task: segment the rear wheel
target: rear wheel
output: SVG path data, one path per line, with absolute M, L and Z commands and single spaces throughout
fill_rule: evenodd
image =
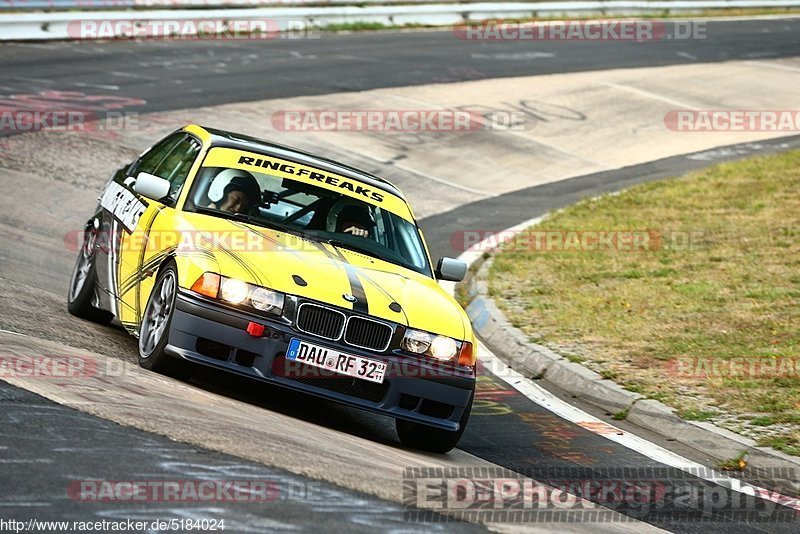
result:
M 474 394 L 470 398 L 465 410 L 460 420 L 459 431 L 449 431 L 422 424 L 399 419 L 395 420 L 397 433 L 400 440 L 406 446 L 437 453 L 446 453 L 454 448 L 464 433 L 470 415 Z
M 95 247 L 98 237 L 97 231 L 93 228 L 89 228 L 84 234 L 84 242 L 79 253 L 73 272 L 70 284 L 67 303 L 68 311 L 73 315 L 99 323 L 104 324 L 110 323 L 114 316 L 111 312 L 97 308 L 92 304 L 97 280 L 95 265 Z
M 174 264 L 170 263 L 160 273 L 150 296 L 141 321 L 139 332 L 139 349 L 138 362 L 143 368 L 182 379 L 190 378 L 192 369 L 189 363 L 170 355 L 165 352 L 169 337 L 169 331 L 173 316 L 178 285 L 177 271 Z

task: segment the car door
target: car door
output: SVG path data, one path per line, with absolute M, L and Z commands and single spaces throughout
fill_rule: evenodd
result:
M 201 146 L 200 142 L 189 134 L 181 132 L 172 135 L 155 145 L 130 166 L 121 182 L 118 176 L 111 182 L 101 198 L 106 213 L 109 238 L 107 264 L 108 287 L 113 288 L 114 310 L 121 323 L 132 332 L 137 331 L 142 311 L 141 299 L 142 283 L 153 275 L 152 266 L 144 264 L 144 257 L 150 238 L 150 230 L 157 217 L 162 213 L 172 211 Z M 165 198 L 157 200 L 145 197 L 135 192 L 135 177 L 144 172 L 166 179 L 171 185 L 169 193 Z M 157 243 L 164 242 L 163 236 L 157 236 Z
M 134 178 L 141 167 L 153 170 L 175 146 L 184 134 L 175 133 L 160 141 L 144 152 L 133 162 L 117 170 L 99 197 L 100 205 L 101 242 L 98 247 L 95 265 L 97 274 L 98 285 L 107 295 L 109 300 L 105 307 L 119 317 L 117 294 L 120 256 L 123 250 L 121 244 L 124 235 L 133 233 L 138 222 L 135 213 L 127 215 L 134 219 L 126 226 L 121 217 L 126 206 L 139 208 L 146 207 L 149 203 L 133 191 Z

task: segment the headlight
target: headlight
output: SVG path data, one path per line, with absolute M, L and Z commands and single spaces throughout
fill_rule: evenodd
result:
M 250 301 L 253 307 L 262 311 L 269 312 L 274 312 L 276 309 L 278 314 L 282 310 L 284 298 L 283 294 L 272 290 L 261 287 L 257 287 L 250 295 Z
M 403 348 L 411 352 L 421 354 L 427 351 L 430 346 L 434 336 L 426 332 L 410 329 L 406 331 L 402 344 Z
M 242 281 L 234 279 L 224 279 L 221 286 L 221 298 L 226 301 L 233 304 L 241 304 L 247 299 L 249 292 L 248 284 Z
M 437 336 L 433 341 L 429 350 L 433 357 L 440 360 L 450 360 L 457 353 L 457 345 L 454 339 L 442 336 Z
M 215 299 L 219 299 L 234 305 L 248 306 L 265 313 L 281 315 L 284 303 L 284 294 L 274 290 L 250 284 L 240 280 L 223 277 L 217 274 L 206 272 L 193 285 L 191 289 L 196 292 Z
M 426 332 L 412 329 L 408 329 L 404 336 L 401 346 L 405 350 L 417 354 L 422 354 L 443 361 L 452 361 L 458 351 L 460 343 L 453 339 L 445 336 L 436 335 Z

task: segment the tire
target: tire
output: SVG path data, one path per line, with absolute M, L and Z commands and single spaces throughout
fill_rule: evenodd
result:
M 399 419 L 395 420 L 397 434 L 401 442 L 407 446 L 435 453 L 446 453 L 452 450 L 460 440 L 465 430 L 470 414 L 474 396 L 474 392 L 460 420 L 459 431 L 449 431 L 422 424 Z
M 188 379 L 191 375 L 193 370 L 189 363 L 168 354 L 164 351 L 169 339 L 169 332 L 174 312 L 178 286 L 177 270 L 174 263 L 169 263 L 160 272 L 150 296 L 140 323 L 138 347 L 138 363 L 143 368 L 180 379 Z
M 98 235 L 96 230 L 90 227 L 85 233 L 83 243 L 74 267 L 70 283 L 67 301 L 67 307 L 70 314 L 85 319 L 102 324 L 108 324 L 113 320 L 114 314 L 108 311 L 97 308 L 92 304 L 97 278 L 94 250 Z

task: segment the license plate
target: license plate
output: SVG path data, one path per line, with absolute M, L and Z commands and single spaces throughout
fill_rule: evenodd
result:
M 383 382 L 387 366 L 386 362 L 354 355 L 343 354 L 336 350 L 309 343 L 292 337 L 286 355 L 287 360 L 295 361 L 343 375 L 379 383 Z

